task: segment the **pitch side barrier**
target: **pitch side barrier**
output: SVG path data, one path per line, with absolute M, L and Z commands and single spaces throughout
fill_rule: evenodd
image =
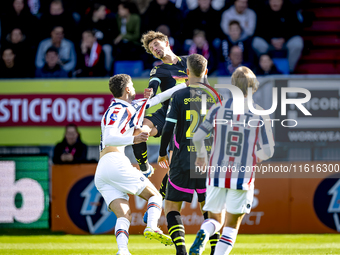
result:
M 275 178 L 277 179 L 260 178 L 256 175 L 254 198 L 251 213 L 246 215 L 241 223 L 240 233 L 268 233 L 337 233 L 337 221 L 338 214 L 333 212 L 337 210 L 337 191 L 340 186 L 336 178 L 327 179 L 333 172 L 324 177 L 299 179 L 287 178 Z M 114 234 L 114 226 L 117 219 L 113 213 L 107 211 L 105 202 L 96 189 L 93 180 L 96 164 L 80 164 L 76 165 L 52 165 L 52 189 L 51 214 L 51 231 L 61 231 L 71 234 Z M 196 197 L 191 203 L 184 203 L 182 210 L 182 217 L 187 233 L 195 234 L 204 220 Z M 136 196 L 130 196 L 130 203 L 132 214 L 132 219 L 130 229 L 130 234 L 140 234 L 144 230 L 143 215 L 147 206 L 146 201 Z M 152 164 L 156 169 L 155 173 L 150 179 L 151 183 L 160 184 L 163 177 L 162 172 L 157 164 Z M 160 219 L 159 224 L 162 229 L 166 229 L 166 219 L 163 215 Z M 271 163 L 274 168 L 281 165 L 287 165 L 284 161 Z M 310 162 L 296 162 L 297 165 L 306 165 Z M 325 164 L 325 162 L 314 162 L 318 164 Z M 331 213 L 326 212 L 331 206 Z M 338 165 L 340 162 L 331 162 Z M 272 223 L 276 222 L 274 229 Z M 268 162 L 262 164 L 268 166 Z

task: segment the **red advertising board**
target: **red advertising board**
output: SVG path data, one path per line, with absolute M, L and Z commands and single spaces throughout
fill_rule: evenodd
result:
M 113 97 L 108 94 L 85 95 L 77 94 L 40 94 L 38 95 L 9 95 L 1 96 L 0 101 L 0 122 L 1 126 L 64 126 L 68 123 L 72 122 L 80 126 L 98 126 L 105 111 L 109 105 Z

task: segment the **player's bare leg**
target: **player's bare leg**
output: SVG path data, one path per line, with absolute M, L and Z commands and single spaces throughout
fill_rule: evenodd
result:
M 110 208 L 115 214 L 117 218 L 115 229 L 116 240 L 118 245 L 118 249 L 119 249 L 117 254 L 122 255 L 130 255 L 129 251 L 128 250 L 128 245 L 129 233 L 128 233 L 130 225 L 131 219 L 131 212 L 130 208 L 129 203 L 127 200 L 119 198 L 112 201 L 109 206 Z
M 147 156 L 147 146 L 146 142 L 142 142 L 142 143 L 132 145 L 135 157 L 139 165 L 141 171 L 146 172 L 150 167 Z M 153 136 L 157 135 L 158 131 L 154 125 L 150 120 L 145 118 L 143 122 L 143 128 L 148 128 L 150 131 L 149 136 Z
M 225 213 L 224 212 L 220 213 L 217 213 L 205 212 L 208 213 L 208 217 L 202 224 L 200 229 L 197 234 L 194 242 L 189 251 L 189 255 L 201 255 L 203 252 L 205 248 L 206 243 L 211 239 L 215 239 L 215 243 L 217 243 L 216 239 L 220 238 L 219 237 L 219 233 L 218 233 L 222 226 L 224 221 L 224 217 Z M 211 254 L 225 254 L 223 253 L 216 253 L 217 248 L 217 244 L 214 250 L 212 245 L 211 247 L 212 249 Z M 205 217 L 206 219 L 206 214 Z
M 144 199 L 148 201 L 147 210 L 147 226 L 144 231 L 144 235 L 146 238 L 155 239 L 166 245 L 172 245 L 172 241 L 170 237 L 163 234 L 163 232 L 158 228 L 157 224 L 161 214 L 162 208 L 162 198 L 157 189 L 152 185 L 153 186 L 148 186 L 141 192 L 139 196 Z
M 158 131 L 157 129 L 154 125 L 150 120 L 145 118 L 143 121 L 143 126 L 147 126 L 151 129 L 150 133 L 150 137 L 151 135 L 152 137 L 156 135 L 157 135 Z
M 223 229 L 222 235 L 218 243 L 217 242 L 215 253 L 218 254 L 224 254 L 228 255 L 231 251 L 236 240 L 237 235 L 240 225 L 245 214 L 232 214 L 228 212 L 226 214 L 226 221 L 225 225 Z
M 212 235 L 210 236 L 210 232 L 208 235 L 211 237 L 209 237 L 210 246 L 211 248 L 210 255 L 213 255 L 216 247 L 216 245 L 220 237 L 220 235 L 219 230 L 215 230 L 217 231 Z M 203 215 L 205 221 L 209 219 L 209 218 L 213 218 L 211 216 L 211 213 L 203 210 L 204 204 L 205 206 L 205 201 L 204 201 L 200 203 L 200 208 Z M 216 218 L 218 218 L 218 222 L 223 222 L 221 221 L 223 220 L 219 218 L 222 217 L 219 213 L 218 215 L 217 213 Z M 224 222 L 224 218 L 223 221 Z
M 187 254 L 185 244 L 185 232 L 183 223 L 181 217 L 180 212 L 182 204 L 182 202 L 177 202 L 173 201 L 165 200 L 165 204 L 164 211 L 167 219 L 168 229 L 169 234 L 171 237 L 176 247 L 176 255 L 185 255 Z

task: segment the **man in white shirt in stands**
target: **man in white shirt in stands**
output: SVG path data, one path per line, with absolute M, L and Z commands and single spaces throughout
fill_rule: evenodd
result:
M 236 0 L 234 4 L 228 9 L 222 13 L 221 22 L 221 29 L 223 30 L 224 34 L 229 35 L 229 23 L 233 20 L 237 20 L 240 24 L 242 29 L 248 37 L 250 37 L 254 34 L 256 26 L 256 14 L 252 9 L 248 8 L 248 0 Z

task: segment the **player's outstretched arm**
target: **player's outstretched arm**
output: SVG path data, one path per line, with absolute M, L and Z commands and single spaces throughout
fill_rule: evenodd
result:
M 167 100 L 171 97 L 173 93 L 179 90 L 187 87 L 188 86 L 184 83 L 182 83 L 175 86 L 174 87 L 163 92 L 150 99 L 148 103 L 149 105 L 149 107 L 151 107 L 158 104 L 163 102 Z

